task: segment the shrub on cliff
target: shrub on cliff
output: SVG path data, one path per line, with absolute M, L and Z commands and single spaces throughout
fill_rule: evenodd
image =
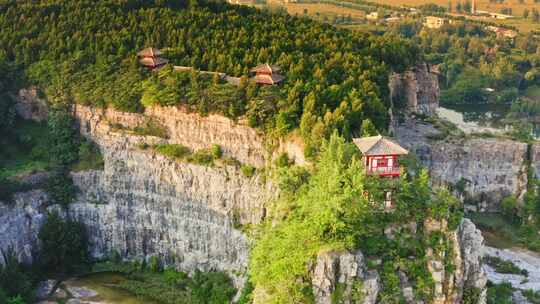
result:
M 0 303 L 10 303 L 8 302 L 15 298 L 19 298 L 24 303 L 23 299 L 30 303 L 34 298 L 34 294 L 33 283 L 28 272 L 18 260 L 13 250 L 9 248 L 7 251 L 0 250 L 1 255 L 0 260 L 4 264 L 0 263 Z
M 69 173 L 66 169 L 60 168 L 53 172 L 47 181 L 45 188 L 46 191 L 53 202 L 61 205 L 64 207 L 66 207 L 75 199 L 76 191 L 77 190 Z
M 40 256 L 38 260 L 45 271 L 61 274 L 66 274 L 71 273 L 83 267 L 85 267 L 88 261 L 88 240 L 86 230 L 83 224 L 75 221 L 62 219 L 56 212 L 52 212 L 47 218 L 40 230 L 38 236 L 41 243 Z
M 49 153 L 51 162 L 56 166 L 67 166 L 78 160 L 79 142 L 79 136 L 78 132 L 75 128 L 75 122 L 73 117 L 71 114 L 69 105 L 64 103 L 60 103 L 53 106 L 49 112 L 49 116 L 47 122 L 50 136 L 49 137 Z

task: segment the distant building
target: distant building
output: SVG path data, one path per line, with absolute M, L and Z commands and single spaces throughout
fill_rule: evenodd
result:
M 471 13 L 472 15 L 476 15 L 477 11 L 477 1 L 475 0 L 472 1 L 471 9 Z
M 264 85 L 274 85 L 278 84 L 284 80 L 284 76 L 279 73 L 281 69 L 276 65 L 262 64 L 250 70 L 250 72 L 256 74 L 252 78 L 256 83 Z
M 389 17 L 391 18 L 387 18 L 386 17 L 385 22 L 389 24 L 393 23 L 397 23 L 402 19 L 399 17 Z
M 503 14 L 486 11 L 476 10 L 476 15 L 479 15 L 488 17 L 496 19 L 500 19 L 502 20 L 515 18 L 514 16 L 510 15 Z
M 375 174 L 380 176 L 397 177 L 401 175 L 401 167 L 399 166 L 398 159 L 399 156 L 407 155 L 408 151 L 395 142 L 385 137 L 379 135 L 379 136 L 366 137 L 353 139 L 354 144 L 357 146 L 362 153 L 366 172 L 368 174 Z
M 438 29 L 442 27 L 444 25 L 449 23 L 448 19 L 439 17 L 431 16 L 427 16 L 423 25 L 428 28 L 433 29 Z
M 377 12 L 372 12 L 367 15 L 366 14 L 366 19 L 373 21 L 376 21 L 380 19 L 379 13 Z
M 518 33 L 517 32 L 513 30 L 500 27 L 492 26 L 487 26 L 486 29 L 487 30 L 495 33 L 499 39 L 503 38 L 514 39 L 518 36 Z
M 152 70 L 158 68 L 162 67 L 168 63 L 167 59 L 160 57 L 164 54 L 160 51 L 161 50 L 151 47 L 142 50 L 136 55 L 138 55 L 140 64 Z

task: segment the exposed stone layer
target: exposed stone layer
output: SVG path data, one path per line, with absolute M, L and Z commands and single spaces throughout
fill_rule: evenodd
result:
M 0 202 L 0 250 L 6 251 L 12 249 L 20 261 L 27 263 L 32 263 L 34 258 L 35 246 L 37 244 L 38 232 L 46 217 L 46 203 L 48 199 L 46 194 L 42 191 L 37 190 L 16 194 L 12 204 L 7 204 Z M 3 261 L 3 257 L 0 254 L 0 265 Z
M 404 105 L 409 112 L 427 115 L 434 115 L 439 105 L 439 99 L 440 91 L 437 73 L 425 62 L 416 66 L 402 74 L 391 74 L 389 81 L 389 86 L 393 103 L 399 107 Z
M 112 128 L 109 121 L 117 121 L 127 127 L 132 127 L 144 122 L 145 118 L 138 115 L 77 107 L 76 114 L 80 122 L 82 132 L 98 144 L 104 157 L 105 165 L 104 170 L 78 173 L 73 174 L 74 183 L 82 190 L 77 203 L 70 206 L 70 215 L 84 222 L 90 231 L 92 255 L 101 258 L 116 249 L 125 258 L 147 258 L 154 255 L 169 264 L 173 264 L 182 269 L 224 270 L 230 273 L 242 274 L 247 264 L 249 244 L 245 235 L 235 225 L 259 223 L 265 217 L 265 203 L 275 195 L 270 184 L 263 181 L 259 175 L 249 178 L 233 166 L 209 167 L 175 161 L 147 149 L 139 148 L 142 143 L 153 144 L 161 142 L 180 143 L 194 149 L 207 147 L 212 143 L 219 144 L 234 157 L 254 164 L 264 159 L 254 142 L 255 151 L 248 143 L 257 139 L 255 131 L 239 126 L 218 124 L 221 118 L 194 118 L 185 113 L 178 112 L 174 115 L 156 110 L 150 114 L 169 130 L 170 139 L 138 136 Z M 193 137 L 186 136 L 191 130 Z
M 440 136 L 440 132 L 431 125 L 414 120 L 408 120 L 395 128 L 395 134 L 399 143 L 410 150 L 418 157 L 420 164 L 428 169 L 434 183 L 440 185 L 456 185 L 462 182 L 468 200 L 475 203 L 478 211 L 490 211 L 498 209 L 500 201 L 505 197 L 511 195 L 521 196 L 526 189 L 527 181 L 527 144 L 507 139 L 491 138 L 468 138 L 439 140 L 435 139 Z
M 46 100 L 38 96 L 38 89 L 34 87 L 32 87 L 25 89 L 21 89 L 18 93 L 16 97 L 17 102 L 15 106 L 16 111 L 19 116 L 25 119 L 29 119 L 40 122 L 46 121 L 48 116 L 48 105 Z

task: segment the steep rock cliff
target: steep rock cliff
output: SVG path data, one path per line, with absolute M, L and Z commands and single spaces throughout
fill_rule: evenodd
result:
M 445 223 L 427 220 L 424 233 L 428 234 L 433 231 L 445 231 L 451 244 L 446 252 L 440 257 L 436 256 L 432 250 L 428 250 L 429 262 L 428 266 L 435 284 L 435 295 L 432 303 L 445 304 L 462 304 L 464 291 L 468 289 L 475 289 L 480 292 L 477 304 L 486 304 L 486 288 L 487 278 L 482 266 L 482 256 L 483 238 L 480 232 L 469 219 L 464 219 L 455 231 L 448 231 Z M 336 299 L 340 299 L 339 303 L 350 304 L 360 303 L 367 304 L 377 303 L 377 297 L 382 287 L 379 275 L 376 270 L 367 270 L 365 259 L 361 252 L 351 252 L 345 251 L 337 252 L 321 252 L 317 257 L 312 272 L 312 283 L 316 304 L 331 304 Z M 419 303 L 414 300 L 414 291 L 407 282 L 406 273 L 400 273 L 402 292 L 407 303 Z M 450 262 L 455 267 L 454 271 L 449 272 L 445 269 L 443 260 L 446 255 L 450 258 Z
M 257 175 L 248 179 L 234 166 L 210 167 L 175 161 L 152 151 L 139 148 L 139 144 L 178 143 L 194 148 L 207 148 L 213 143 L 220 144 L 229 155 L 254 165 L 260 165 L 264 162 L 262 142 L 254 130 L 233 124 L 221 117 L 187 117 L 191 114 L 154 109 L 151 116 L 167 128 L 169 139 L 134 135 L 111 127 L 110 120 L 132 128 L 149 118 L 136 114 L 130 114 L 77 107 L 75 111 L 83 134 L 93 139 L 101 149 L 105 163 L 104 170 L 72 174 L 75 184 L 82 190 L 75 204 L 70 205 L 69 215 L 85 223 L 90 233 L 91 252 L 94 257 L 102 257 L 115 250 L 124 258 L 146 258 L 158 255 L 166 264 L 173 264 L 182 269 L 222 270 L 242 275 L 247 264 L 249 245 L 246 236 L 238 229 L 239 225 L 259 223 L 265 215 L 265 203 L 274 196 L 272 186 Z
M 48 196 L 42 191 L 37 190 L 15 194 L 12 204 L 8 204 L 0 202 L 0 250 L 7 250 L 12 249 L 21 262 L 32 263 L 35 256 L 35 246 L 37 243 L 38 233 L 41 226 L 46 218 L 46 211 Z M 0 254 L 0 263 L 3 263 L 3 258 Z
M 402 74 L 391 74 L 389 81 L 389 87 L 393 104 L 399 108 L 403 106 L 410 112 L 431 116 L 435 114 L 439 104 L 439 100 L 440 92 L 437 72 L 428 64 L 421 63 Z
M 166 263 L 188 271 L 195 269 L 226 271 L 233 275 L 238 287 L 245 273 L 249 251 L 249 241 L 238 225 L 257 223 L 265 216 L 265 203 L 275 196 L 276 189 L 257 175 L 251 178 L 244 177 L 235 167 L 209 167 L 174 161 L 152 151 L 141 149 L 139 144 L 172 143 L 181 143 L 194 149 L 205 148 L 214 143 L 221 145 L 228 154 L 244 162 L 259 166 L 267 161 L 263 142 L 257 133 L 244 126 L 233 124 L 222 117 L 203 117 L 183 112 L 172 115 L 177 109 L 154 109 L 151 116 L 100 110 L 79 106 L 74 110 L 83 134 L 96 142 L 104 155 L 105 170 L 73 173 L 73 180 L 80 190 L 76 203 L 71 205 L 66 215 L 81 221 L 89 228 L 91 255 L 100 258 L 116 250 L 123 258 L 140 259 L 157 256 Z M 364 303 L 375 303 L 381 285 L 377 271 L 367 271 L 362 253 L 330 252 L 319 256 L 313 270 L 313 282 L 317 303 L 327 303 L 339 284 L 344 286 L 345 297 L 352 297 L 356 282 L 360 282 Z M 45 193 L 38 191 L 18 194 L 16 205 L 0 211 L 1 249 L 12 244 L 21 259 L 29 261 L 37 245 L 37 232 L 49 208 Z M 170 138 L 165 139 L 148 136 L 139 136 L 113 126 L 113 122 L 129 128 L 144 124 L 148 118 L 155 119 L 167 128 Z M 463 269 L 477 269 L 465 265 L 472 265 L 471 252 L 461 250 Z M 455 279 L 456 285 L 468 286 L 482 280 L 467 282 L 473 275 L 463 275 L 464 280 Z M 191 137 L 189 130 L 198 135 Z M 460 243 L 467 238 L 458 238 Z
M 428 168 L 434 184 L 447 184 L 455 185 L 459 183 L 463 183 L 467 201 L 475 203 L 469 207 L 484 211 L 497 210 L 500 200 L 509 195 L 521 196 L 526 189 L 527 181 L 527 144 L 507 139 L 493 138 L 449 138 L 442 140 L 437 139 L 442 133 L 429 123 L 425 123 L 411 119 L 397 125 L 394 129 L 397 140 L 417 156 L 422 166 Z

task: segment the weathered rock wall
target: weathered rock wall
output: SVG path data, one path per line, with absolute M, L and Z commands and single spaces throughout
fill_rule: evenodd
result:
M 265 203 L 273 198 L 274 192 L 271 185 L 257 175 L 248 179 L 234 166 L 208 167 L 172 160 L 149 149 L 140 149 L 140 143 L 154 144 L 162 142 L 179 143 L 195 149 L 208 147 L 213 143 L 219 144 L 231 156 L 254 165 L 260 165 L 264 162 L 262 142 L 254 130 L 231 124 L 218 116 L 204 118 L 172 110 L 154 110 L 145 117 L 141 115 L 99 110 L 78 106 L 75 111 L 83 134 L 93 139 L 101 149 L 105 163 L 104 170 L 76 173 L 72 174 L 75 184 L 82 190 L 76 203 L 70 206 L 69 214 L 86 224 L 90 233 L 91 252 L 94 257 L 103 257 L 115 250 L 123 257 L 132 259 L 159 256 L 161 260 L 185 270 L 201 269 L 206 270 L 218 269 L 241 275 L 247 265 L 249 244 L 245 235 L 235 227 L 242 224 L 259 223 L 265 216 Z M 127 127 L 133 127 L 143 123 L 147 116 L 157 120 L 167 128 L 170 138 L 164 139 L 148 136 L 138 136 L 111 127 L 111 122 L 119 123 Z
M 46 121 L 48 114 L 48 106 L 47 101 L 43 98 L 39 97 L 38 89 L 35 87 L 31 87 L 29 88 L 20 90 L 15 98 L 17 101 L 15 108 L 16 111 L 19 116 L 25 119 L 29 119 L 40 122 Z
M 435 114 L 439 104 L 440 89 L 439 88 L 438 76 L 431 66 L 425 63 L 421 63 L 402 74 L 393 74 L 390 76 L 389 83 L 390 92 L 393 103 L 398 107 L 404 106 L 409 112 L 422 114 L 430 116 Z
M 440 132 L 431 125 L 417 121 L 410 120 L 394 128 L 397 140 L 405 147 L 416 154 L 422 166 L 427 167 L 435 184 L 447 184 L 455 185 L 462 181 L 469 201 L 476 203 L 479 211 L 490 211 L 497 210 L 500 202 L 505 196 L 512 195 L 521 196 L 526 191 L 527 179 L 527 144 L 507 139 L 493 138 L 465 138 L 438 140 Z
M 6 251 L 12 249 L 20 261 L 26 263 L 32 263 L 35 256 L 35 245 L 37 244 L 38 232 L 46 217 L 46 208 L 47 196 L 43 191 L 35 190 L 16 194 L 12 203 L 8 204 L 0 202 L 0 250 Z M 3 258 L 0 254 L 0 264 L 3 264 Z
M 167 132 L 170 142 L 184 145 L 194 150 L 209 148 L 213 144 L 220 145 L 225 155 L 234 157 L 241 162 L 257 167 L 264 167 L 275 155 L 270 153 L 264 135 L 249 126 L 242 120 L 236 122 L 223 116 L 211 114 L 207 116 L 202 116 L 196 113 L 189 113 L 180 107 L 149 107 L 142 114 L 121 112 L 113 109 L 99 109 L 78 105 L 75 108 L 75 115 L 80 119 L 82 134 L 88 134 L 87 130 L 94 129 L 94 134 L 98 136 L 111 131 L 111 126 L 122 127 L 131 129 L 145 125 L 150 121 L 162 126 Z M 277 144 L 277 151 L 287 153 L 291 159 L 300 164 L 306 163 L 300 143 L 289 141 L 284 141 Z
M 434 221 L 427 221 L 424 227 L 426 235 L 433 231 L 442 231 L 447 235 L 451 245 L 443 255 L 448 255 L 455 269 L 451 272 L 447 272 L 444 265 L 445 256 L 438 256 L 428 249 L 428 266 L 435 284 L 435 294 L 432 303 L 443 304 L 458 304 L 463 303 L 463 294 L 466 289 L 477 289 L 480 295 L 477 304 L 486 304 L 486 288 L 487 278 L 482 266 L 483 248 L 483 238 L 480 232 L 469 219 L 464 219 L 456 231 L 448 231 L 445 223 Z M 366 260 L 361 252 L 336 251 L 320 252 L 317 257 L 311 274 L 315 303 L 320 304 L 332 304 L 339 288 L 340 303 L 352 303 L 375 304 L 379 293 L 383 287 L 378 272 L 374 270 L 367 270 Z M 414 298 L 414 290 L 408 282 L 407 275 L 403 272 L 399 271 L 402 293 L 407 303 L 419 303 Z M 354 301 L 355 298 L 362 298 L 361 302 Z

